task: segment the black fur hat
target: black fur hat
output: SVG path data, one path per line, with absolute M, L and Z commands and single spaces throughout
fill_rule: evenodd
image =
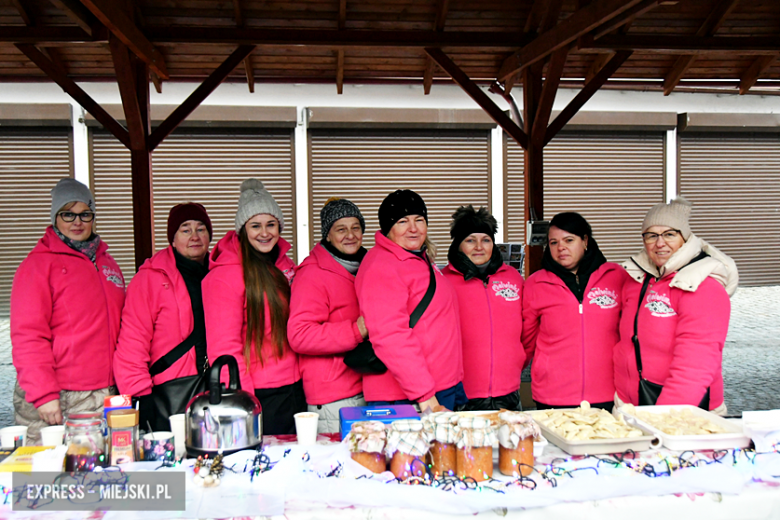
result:
M 480 207 L 478 211 L 471 205 L 459 207 L 452 216 L 453 218 L 450 229 L 450 235 L 454 243 L 459 245 L 467 237 L 473 233 L 483 233 L 489 235 L 494 243 L 497 230 L 497 221 L 484 207 Z

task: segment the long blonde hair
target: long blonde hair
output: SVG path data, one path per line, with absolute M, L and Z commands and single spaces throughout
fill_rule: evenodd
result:
M 435 263 L 437 252 L 437 248 L 433 242 L 432 242 L 427 234 L 424 243 L 425 248 L 426 246 L 426 251 L 427 255 L 431 261 Z

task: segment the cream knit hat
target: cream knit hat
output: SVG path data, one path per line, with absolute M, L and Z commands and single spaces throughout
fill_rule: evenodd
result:
M 691 203 L 679 195 L 668 204 L 660 203 L 652 207 L 645 216 L 642 226 L 642 233 L 646 232 L 649 227 L 656 226 L 666 226 L 679 231 L 687 242 L 691 234 L 689 219 L 692 207 Z
M 278 204 L 273 197 L 264 187 L 263 183 L 257 179 L 251 178 L 244 181 L 241 185 L 241 189 L 235 221 L 235 229 L 237 234 L 249 219 L 258 214 L 268 214 L 273 216 L 279 221 L 280 233 L 284 228 L 284 219 L 282 211 Z

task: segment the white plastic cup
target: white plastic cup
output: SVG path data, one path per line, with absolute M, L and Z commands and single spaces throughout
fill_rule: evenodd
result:
M 177 414 L 169 417 L 171 429 L 174 436 L 175 454 L 177 460 L 181 459 L 186 454 L 186 447 L 185 443 L 186 439 L 186 414 Z
M 41 428 L 40 432 L 43 446 L 60 446 L 64 444 L 65 426 L 63 425 L 54 425 Z
M 312 412 L 302 412 L 294 415 L 297 439 L 298 444 L 306 446 L 315 444 L 317 436 L 319 414 Z
M 0 429 L 0 443 L 4 449 L 12 449 L 26 445 L 26 438 L 28 427 L 26 426 L 11 426 Z

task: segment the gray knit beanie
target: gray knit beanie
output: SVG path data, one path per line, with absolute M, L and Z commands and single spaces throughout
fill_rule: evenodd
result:
M 680 231 L 685 241 L 687 241 L 691 234 L 689 219 L 692 207 L 691 203 L 682 197 L 678 196 L 668 204 L 660 203 L 652 207 L 645 216 L 642 226 L 642 233 L 646 232 L 649 227 L 656 226 L 665 226 Z
M 273 216 L 279 221 L 280 233 L 284 228 L 284 217 L 281 209 L 273 197 L 264 187 L 263 183 L 259 179 L 251 178 L 244 181 L 241 185 L 241 189 L 235 221 L 235 229 L 237 234 L 249 219 L 259 214 L 268 214 Z
M 51 214 L 52 225 L 56 226 L 56 220 L 57 214 L 61 209 L 65 205 L 72 202 L 81 202 L 87 205 L 94 214 L 95 208 L 94 198 L 89 188 L 80 182 L 72 178 L 64 178 L 59 180 L 51 192 L 52 199 Z
M 326 203 L 320 212 L 321 224 L 321 232 L 322 240 L 325 241 L 330 230 L 334 223 L 342 218 L 353 217 L 358 218 L 362 231 L 365 232 L 365 220 L 357 205 L 347 199 L 331 198 Z

